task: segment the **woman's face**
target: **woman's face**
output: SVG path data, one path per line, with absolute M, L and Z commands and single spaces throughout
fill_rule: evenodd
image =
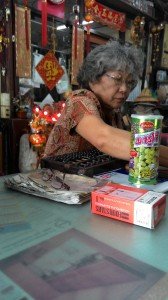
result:
M 118 71 L 109 71 L 103 75 L 98 82 L 94 83 L 90 83 L 90 87 L 97 97 L 101 99 L 104 103 L 108 105 L 112 108 L 116 109 L 120 108 L 127 98 L 132 89 L 136 86 L 137 82 L 135 82 L 130 74 L 128 74 Z

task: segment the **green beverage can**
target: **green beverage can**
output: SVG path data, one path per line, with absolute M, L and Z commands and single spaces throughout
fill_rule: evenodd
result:
M 159 161 L 159 150 L 163 116 L 159 115 L 141 115 L 131 114 L 131 145 L 129 165 L 129 181 L 133 184 L 139 185 L 148 184 L 156 184 L 157 182 L 158 171 Z

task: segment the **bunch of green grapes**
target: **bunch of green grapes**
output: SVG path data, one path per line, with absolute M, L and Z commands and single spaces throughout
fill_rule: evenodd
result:
M 158 148 L 154 147 L 147 147 L 141 146 L 143 147 L 135 148 L 136 153 L 137 151 L 137 155 L 134 159 L 134 164 L 133 168 L 130 172 L 131 176 L 141 178 L 151 178 L 156 176 L 158 165 L 158 159 L 159 157 Z

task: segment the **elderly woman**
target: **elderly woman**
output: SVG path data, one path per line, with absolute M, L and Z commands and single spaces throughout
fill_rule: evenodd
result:
M 68 153 L 87 150 L 93 146 L 105 153 L 114 157 L 125 160 L 129 160 L 130 144 L 130 133 L 124 129 L 122 122 L 120 109 L 126 100 L 129 94 L 136 85 L 143 69 L 143 54 L 141 50 L 134 47 L 130 47 L 122 45 L 118 42 L 113 41 L 97 47 L 89 53 L 79 71 L 77 79 L 81 89 L 74 91 L 69 94 L 66 102 L 66 106 L 61 116 L 51 132 L 46 145 L 44 156 L 58 155 Z M 160 156 L 161 164 L 168 165 L 168 153 L 166 147 L 161 147 Z

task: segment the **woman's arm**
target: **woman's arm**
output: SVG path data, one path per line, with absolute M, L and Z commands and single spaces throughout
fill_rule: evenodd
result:
M 129 160 L 130 156 L 130 139 L 131 137 L 130 132 L 113 127 L 106 124 L 102 119 L 97 117 L 97 116 L 85 114 L 77 126 L 76 130 L 83 138 L 87 140 L 94 146 L 101 151 L 113 157 L 125 160 Z M 168 167 L 168 147 L 164 146 L 160 146 L 160 165 Z
M 163 166 L 168 167 L 168 147 L 166 146 L 161 145 L 160 148 L 160 155 L 159 153 L 160 161 L 160 165 Z
M 107 125 L 102 119 L 96 116 L 86 114 L 81 120 L 78 124 L 76 128 L 77 133 L 80 135 L 98 149 L 103 152 L 113 157 L 114 157 L 125 160 L 129 160 L 130 152 L 130 133 L 126 131 Z

